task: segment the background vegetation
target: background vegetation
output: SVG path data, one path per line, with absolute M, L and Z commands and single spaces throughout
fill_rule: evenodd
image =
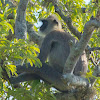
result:
M 1 100 L 5 100 L 4 99 L 8 100 L 12 99 L 23 100 L 56 100 L 55 96 L 52 94 L 57 92 L 57 90 L 50 88 L 50 86 L 42 81 L 36 80 L 25 82 L 19 83 L 24 87 L 22 88 L 14 88 L 6 79 L 6 74 L 4 73 L 5 69 L 7 73 L 10 78 L 12 74 L 13 75 L 17 76 L 16 69 L 16 64 L 20 59 L 20 63 L 17 63 L 23 65 L 23 63 L 27 63 L 29 62 L 32 67 L 34 63 L 37 67 L 41 67 L 41 62 L 37 58 L 37 54 L 40 52 L 38 46 L 32 41 L 30 41 L 29 35 L 27 35 L 28 39 L 27 40 L 21 39 L 16 39 L 14 33 L 15 25 L 15 21 L 17 14 L 17 9 L 19 2 L 19 0 L 1 0 L 0 3 L 0 96 Z M 84 26 L 86 22 L 90 20 L 91 16 L 92 16 L 96 17 L 98 9 L 100 9 L 100 4 L 99 0 L 91 0 L 87 6 L 84 0 L 59 0 L 60 9 L 62 9 L 64 15 L 66 16 L 70 16 L 73 24 L 76 28 L 82 35 L 84 27 Z M 62 19 L 55 11 L 54 6 L 51 1 L 45 0 L 29 0 L 29 3 L 27 7 L 26 16 L 26 21 L 30 22 L 33 26 L 34 30 L 38 33 L 40 24 L 39 21 L 40 18 L 45 18 L 49 15 L 52 14 L 56 14 L 61 21 L 64 29 L 66 31 L 71 32 L 64 21 Z M 89 71 L 87 74 L 87 78 L 92 77 L 90 76 L 94 77 L 92 74 L 92 73 L 94 69 L 94 63 L 98 65 L 100 65 L 100 49 L 96 50 L 94 50 L 89 54 L 88 58 L 90 59 L 89 62 Z M 90 40 L 88 45 L 92 48 L 96 47 L 100 48 L 100 28 L 99 30 L 95 30 Z M 94 86 L 96 90 L 96 98 L 100 100 L 100 77 L 95 77 L 96 78 L 96 82 Z M 95 63 L 91 62 L 91 58 L 92 58 L 94 62 Z M 83 9 L 87 8 L 86 9 L 86 10 Z

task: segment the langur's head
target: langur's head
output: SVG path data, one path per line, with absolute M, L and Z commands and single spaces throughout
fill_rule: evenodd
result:
M 50 15 L 48 18 L 44 19 L 41 20 L 43 24 L 42 24 L 40 28 L 40 32 L 44 35 L 48 34 L 49 33 L 54 30 L 58 30 L 62 29 L 61 23 L 60 22 L 56 16 L 54 15 Z

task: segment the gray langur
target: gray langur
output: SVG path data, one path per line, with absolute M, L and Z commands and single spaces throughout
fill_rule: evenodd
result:
M 72 41 L 73 41 L 74 44 L 76 40 L 76 39 L 68 33 L 63 30 L 60 22 L 55 15 L 52 15 L 48 17 L 48 18 L 40 20 L 43 22 L 43 23 L 41 27 L 40 28 L 40 33 L 44 35 L 44 39 L 41 46 L 40 51 L 39 57 L 38 57 L 41 61 L 42 62 L 44 63 L 47 59 L 48 58 L 49 65 L 54 68 L 59 72 L 62 73 L 63 71 L 64 65 L 70 53 L 70 46 L 69 42 Z M 88 69 L 87 59 L 86 57 L 85 50 L 80 57 L 75 67 L 74 72 L 75 75 L 80 75 L 86 73 Z
M 38 57 L 42 63 L 43 66 L 40 68 L 36 68 L 34 64 L 32 68 L 28 62 L 28 68 L 26 68 L 26 65 L 22 66 L 17 66 L 17 70 L 21 71 L 18 76 L 19 77 L 11 77 L 9 80 L 11 84 L 15 84 L 20 82 L 32 80 L 42 79 L 47 82 L 51 84 L 54 84 L 54 87 L 63 92 L 68 90 L 64 87 L 62 86 L 64 85 L 60 77 L 62 74 L 65 63 L 70 53 L 71 46 L 70 46 L 69 42 L 72 41 L 75 43 L 76 39 L 68 33 L 63 31 L 60 21 L 55 17 L 57 16 L 52 15 L 47 18 L 42 20 L 43 23 L 41 27 L 40 28 L 41 33 L 45 36 L 44 37 L 42 44 L 41 43 L 40 53 Z M 79 76 L 83 75 L 87 72 L 88 68 L 87 60 L 85 52 L 85 50 L 80 57 L 76 65 L 73 73 L 75 74 L 73 75 L 77 75 Z M 44 62 L 48 59 L 48 61 L 49 65 Z

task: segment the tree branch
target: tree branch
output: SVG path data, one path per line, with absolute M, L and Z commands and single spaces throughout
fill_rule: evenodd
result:
M 62 74 L 56 71 L 56 70 L 44 63 L 43 63 L 41 68 L 38 68 L 34 66 L 30 67 L 32 66 L 29 64 L 26 65 L 28 66 L 27 69 L 25 63 L 23 66 L 19 65 L 17 67 L 17 73 L 21 73 L 26 72 L 27 73 L 26 76 L 28 75 L 29 77 L 21 77 L 24 76 L 20 74 L 19 77 L 14 77 L 10 78 L 10 82 L 13 84 L 19 83 L 20 82 L 32 80 L 37 78 L 38 80 L 39 76 L 41 80 L 42 78 L 44 81 L 49 83 L 53 85 L 52 86 L 59 90 L 65 92 L 63 91 L 67 91 L 71 89 L 71 87 L 65 85 L 62 80 L 61 78 Z M 29 73 L 32 75 L 29 76 L 28 72 Z M 38 79 L 37 77 L 38 75 Z
M 26 19 L 25 21 L 26 15 L 26 9 L 28 4 L 28 0 L 24 0 L 24 3 L 23 0 L 20 0 L 19 5 L 17 11 L 17 15 L 15 25 L 15 34 L 16 38 L 21 39 L 27 39 L 27 32 Z
M 42 67 L 40 68 L 36 68 L 35 66 L 31 67 L 29 63 L 28 66 L 28 67 L 27 69 L 25 64 L 22 66 L 18 65 L 20 66 L 17 66 L 17 71 L 20 72 L 24 72 L 24 75 L 21 75 L 20 73 L 20 77 L 14 77 L 10 78 L 10 82 L 13 84 L 19 83 L 20 82 L 32 80 L 39 79 L 43 79 L 44 81 L 49 83 L 54 87 L 64 93 L 59 93 L 55 94 L 55 95 L 57 99 L 58 100 L 67 100 L 65 99 L 72 100 L 81 100 L 83 97 L 84 94 L 85 97 L 84 98 L 91 98 L 91 94 L 93 97 L 94 91 L 92 90 L 91 92 L 91 88 L 86 87 L 85 89 L 83 86 L 83 88 L 79 85 L 76 89 L 72 86 L 69 85 L 71 84 L 66 84 L 65 86 L 65 82 L 64 84 L 61 78 L 61 73 L 58 72 L 51 67 L 44 63 Z M 88 84 L 88 80 L 86 79 L 82 82 L 85 82 L 85 80 Z M 79 78 L 77 81 L 79 82 Z M 74 77 L 70 77 L 73 78 L 74 80 Z M 81 84 L 85 85 L 84 83 Z M 70 78 L 69 76 L 68 80 Z M 78 97 L 76 96 L 79 95 Z M 25 73 L 26 71 L 26 75 Z M 76 84 L 77 86 L 77 83 Z
M 42 79 L 46 82 L 47 82 L 57 89 L 63 92 L 72 90 L 72 87 L 76 87 L 74 88 L 79 87 L 77 88 L 81 87 L 85 87 L 89 85 L 88 79 L 78 76 L 68 74 L 65 76 L 63 77 L 66 77 L 67 82 L 62 80 L 62 74 L 56 71 L 55 69 L 44 63 L 43 63 L 41 68 L 38 68 L 33 65 L 31 68 L 31 66 L 28 62 L 27 66 L 29 67 L 26 67 L 25 63 L 22 67 L 21 65 L 16 66 L 17 68 L 17 72 L 19 75 L 18 77 L 14 77 L 10 78 L 10 82 L 13 84 L 14 84 L 25 81 L 33 80 L 38 79 Z M 23 74 L 20 74 L 21 73 Z
M 61 92 L 65 92 L 65 94 L 58 94 L 62 97 L 58 98 L 59 96 L 57 95 L 55 96 L 59 99 L 56 100 L 66 100 L 65 97 L 68 98 L 65 96 L 69 96 L 69 98 L 76 98 L 75 100 L 78 100 L 75 95 L 76 95 L 83 91 L 84 96 L 85 94 L 88 95 L 89 98 L 90 94 L 93 94 L 93 91 L 90 91 L 92 89 L 85 86 L 89 85 L 88 80 L 84 78 L 81 78 L 79 75 L 78 77 L 73 75 L 73 77 L 71 74 L 71 78 L 68 74 L 67 79 L 71 79 L 69 78 L 74 79 L 66 84 L 62 80 L 61 78 L 62 74 L 58 72 L 53 68 L 44 63 L 41 65 L 44 65 L 40 68 L 37 68 L 34 66 L 31 67 L 31 66 L 28 62 L 27 67 L 28 65 L 27 69 L 25 63 L 23 66 L 19 65 L 17 67 L 17 72 L 20 73 L 24 72 L 24 75 L 21 75 L 21 73 L 18 77 L 14 77 L 10 78 L 10 82 L 13 84 L 19 83 L 20 82 L 32 80 L 39 79 L 43 79 L 44 81 L 49 83 L 53 85 L 52 86 L 61 91 Z M 83 97 L 81 93 L 80 98 L 82 98 Z M 76 91 L 74 87 L 74 85 L 76 87 Z M 73 81 L 73 80 L 77 80 L 78 81 Z M 88 90 L 89 91 L 91 92 L 89 94 Z M 72 100 L 74 100 L 74 99 L 70 99 Z M 72 82 L 71 84 L 69 83 Z M 71 100 L 69 99 L 67 99 L 69 100 Z M 71 97 L 70 96 L 71 94 Z M 61 99 L 62 98 L 64 99 Z
M 94 89 L 90 88 L 85 88 L 87 89 L 81 88 L 83 89 L 79 89 L 75 91 L 66 93 L 56 93 L 55 95 L 57 100 L 94 100 L 94 97 L 95 93 Z
M 94 47 L 92 48 L 88 48 L 89 51 L 92 52 L 90 51 L 100 50 L 100 47 Z
M 100 22 L 99 22 L 96 20 L 91 20 L 89 21 L 85 24 L 85 25 L 83 34 L 79 42 L 80 43 L 75 44 L 72 48 L 69 56 L 65 64 L 64 71 L 63 69 L 63 74 L 69 73 L 73 73 L 72 70 L 73 72 L 72 68 L 73 70 L 80 56 L 85 49 L 87 45 L 87 44 L 90 39 L 92 35 L 92 33 L 96 27 L 97 28 L 100 27 Z

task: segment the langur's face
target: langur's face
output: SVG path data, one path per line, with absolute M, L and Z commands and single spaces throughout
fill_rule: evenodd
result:
M 61 29 L 62 28 L 60 23 L 58 19 L 54 16 L 49 16 L 48 18 L 40 20 L 42 21 L 42 24 L 40 28 L 40 32 L 42 35 L 46 35 L 52 31 L 54 30 Z

